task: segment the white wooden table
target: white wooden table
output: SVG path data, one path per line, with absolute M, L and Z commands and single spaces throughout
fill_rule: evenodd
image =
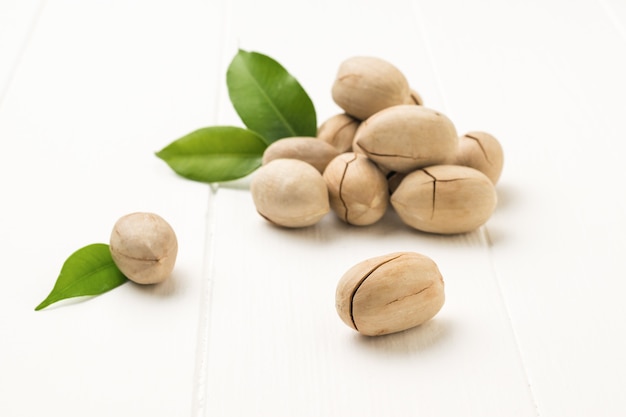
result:
M 504 416 L 577 417 L 626 415 L 626 264 L 626 169 L 624 165 L 626 105 L 626 6 L 622 0 L 444 1 L 409 0 L 363 1 L 198 0 L 170 1 L 0 0 L 1 281 L 0 292 L 0 416 L 442 416 Z M 270 226 L 255 212 L 245 180 L 213 187 L 177 177 L 153 152 L 192 130 L 209 125 L 242 125 L 228 101 L 224 71 L 239 47 L 275 57 L 301 82 L 315 103 L 319 122 L 338 112 L 329 92 L 339 62 L 353 55 L 374 55 L 391 61 L 403 71 L 428 105 L 449 115 L 460 132 L 486 129 L 501 140 L 506 156 L 496 213 L 482 229 L 460 236 L 427 235 L 404 228 L 392 212 L 372 227 L 348 227 L 330 215 L 313 228 L 289 232 Z M 446 305 L 431 322 L 410 331 L 379 338 L 360 337 L 340 321 L 334 309 L 334 289 L 341 274 L 359 260 L 398 250 L 420 251 L 437 261 L 446 282 Z M 40 312 L 32 310 L 49 292 L 64 260 L 81 245 L 107 241 L 113 224 L 123 213 L 152 210 L 167 219 L 178 233 L 180 252 L 173 279 L 160 286 L 124 285 L 102 296 L 63 303 Z

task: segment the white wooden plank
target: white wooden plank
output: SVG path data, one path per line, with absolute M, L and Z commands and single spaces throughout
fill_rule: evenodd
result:
M 618 32 L 619 36 L 626 41 L 626 4 L 617 0 L 599 0 L 599 5 L 603 8 L 605 13 L 617 32 Z
M 269 226 L 256 214 L 245 181 L 236 183 L 244 189 L 220 188 L 215 196 L 215 230 L 211 296 L 206 415 L 217 416 L 242 415 L 274 416 L 309 415 L 380 415 L 395 416 L 418 415 L 442 416 L 461 415 L 492 416 L 508 415 L 533 416 L 535 410 L 510 324 L 495 279 L 486 240 L 481 232 L 457 237 L 439 237 L 415 233 L 400 225 L 392 213 L 380 224 L 362 229 L 344 226 L 330 215 L 319 225 L 306 230 L 288 231 Z M 384 57 L 402 68 L 429 105 L 440 110 L 445 106 L 424 38 L 409 2 L 324 2 L 304 3 L 230 1 L 231 44 L 272 55 L 299 79 L 314 100 L 320 121 L 339 111 L 330 96 L 330 87 L 340 62 L 351 55 L 365 54 Z M 414 250 L 427 254 L 439 263 L 447 283 L 447 302 L 439 316 L 429 324 L 405 333 L 378 338 L 361 338 L 341 322 L 334 309 L 335 284 L 346 269 L 362 259 L 398 250 Z M 225 99 L 219 121 L 238 121 Z M 284 42 L 286 34 L 298 33 L 297 41 Z M 283 15 L 303 17 L 284 19 Z
M 42 0 L 3 0 L 0 4 L 0 106 L 11 78 L 15 72 L 22 52 L 26 49 L 30 33 L 36 24 L 37 20 L 42 4 Z
M 277 416 L 300 415 L 383 415 L 390 416 L 421 415 L 440 416 L 463 415 L 489 416 L 506 415 L 532 416 L 534 411 L 505 310 L 498 297 L 498 288 L 491 272 L 491 264 L 480 232 L 454 238 L 423 235 L 409 230 L 393 215 L 373 227 L 357 228 L 344 225 L 330 215 L 315 227 L 304 230 L 282 230 L 271 226 L 256 214 L 248 190 L 220 189 L 217 194 L 215 265 L 210 329 L 208 416 L 240 415 Z M 334 291 L 339 278 L 351 266 L 362 259 L 401 250 L 416 251 L 429 255 L 438 263 L 446 282 L 447 302 L 439 315 L 426 325 L 403 333 L 376 338 L 361 337 L 341 322 L 334 309 Z
M 47 413 L 69 415 L 401 415 L 552 416 L 623 415 L 626 407 L 621 395 L 625 372 L 621 293 L 624 273 L 618 250 L 624 246 L 625 203 L 619 180 L 626 177 L 620 159 L 624 50 L 618 23 L 623 21 L 619 2 L 562 1 L 498 4 L 490 2 L 277 2 L 88 2 L 49 0 L 45 5 L 28 43 L 11 38 L 12 49 L 0 48 L 0 58 L 15 68 L 0 113 L 0 136 L 6 156 L 0 167 L 4 203 L 0 223 L 5 282 L 0 299 L 0 415 L 21 416 Z M 445 111 L 461 130 L 491 130 L 504 143 L 507 160 L 499 190 L 500 207 L 484 231 L 452 238 L 423 235 L 403 228 L 393 214 L 372 228 L 349 228 L 329 215 L 319 226 L 298 232 L 273 228 L 255 214 L 244 180 L 210 194 L 206 186 L 179 179 L 151 154 L 169 141 L 201 125 L 238 122 L 224 91 L 224 68 L 239 46 L 273 55 L 300 79 L 315 101 L 320 120 L 339 111 L 330 99 L 330 84 L 340 59 L 357 54 L 382 55 L 402 68 L 430 106 Z M 133 210 L 158 211 L 175 225 L 182 246 L 177 271 L 171 283 L 149 289 L 128 285 L 92 300 L 35 313 L 31 310 L 47 293 L 63 260 L 80 245 L 105 240 L 116 217 Z M 397 250 L 418 250 L 436 259 L 446 279 L 448 301 L 439 316 L 422 328 L 382 338 L 361 338 L 343 325 L 334 312 L 334 288 L 342 272 L 362 258 Z M 204 248 L 207 201 L 209 248 Z M 21 19 L 22 36 L 28 33 L 26 19 Z
M 219 49 L 218 17 L 209 1 L 157 2 L 94 2 L 51 0 L 45 6 L 0 112 L 0 136 L 4 150 L 0 173 L 3 195 L 0 223 L 4 269 L 0 305 L 0 416 L 64 415 L 73 416 L 149 415 L 150 416 L 191 415 L 204 250 L 207 186 L 180 180 L 152 153 L 188 131 L 211 123 L 216 114 L 212 94 L 218 76 L 213 58 Z M 170 222 L 178 234 L 180 250 L 173 280 L 150 289 L 129 284 L 91 300 L 34 312 L 33 308 L 48 294 L 64 260 L 77 248 L 92 242 L 106 242 L 117 217 L 133 211 L 154 211 Z
M 597 1 L 506 3 L 478 2 L 418 2 L 430 34 L 433 53 L 446 93 L 451 115 L 465 125 L 490 130 L 502 140 L 506 155 L 505 171 L 499 187 L 500 206 L 487 228 L 492 244 L 492 256 L 540 416 L 624 415 L 626 402 L 620 392 L 625 385 L 626 365 L 624 358 L 624 305 L 620 298 L 624 288 L 624 270 L 619 248 L 624 248 L 625 200 L 621 184 L 626 175 L 619 151 L 623 137 L 620 127 L 625 109 L 623 74 L 626 69 L 626 57 L 623 40 Z

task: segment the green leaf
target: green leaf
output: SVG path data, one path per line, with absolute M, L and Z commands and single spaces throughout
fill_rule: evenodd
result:
M 280 64 L 268 56 L 258 53 L 239 50 L 238 54 L 233 59 L 227 71 L 227 82 L 230 99 L 241 120 L 250 129 L 259 133 L 270 143 L 278 139 L 295 136 L 316 136 L 317 126 L 315 109 L 311 100 L 303 88 L 294 77 L 289 74 Z
M 65 261 L 55 284 L 52 290 L 45 300 L 38 305 L 34 310 L 40 310 L 58 301 L 69 298 L 81 296 L 98 295 L 108 291 L 128 281 L 115 264 L 110 253 L 108 244 L 96 243 L 84 247 L 76 251 Z
M 214 126 L 197 130 L 171 143 L 160 151 L 155 154 L 163 160 L 178 174 L 188 179 L 208 183 L 234 180 L 245 176 L 252 172 L 261 165 L 262 156 L 267 144 L 259 134 L 243 128 L 228 126 Z

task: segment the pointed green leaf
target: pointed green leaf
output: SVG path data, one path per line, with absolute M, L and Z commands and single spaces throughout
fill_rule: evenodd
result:
M 294 77 L 287 72 L 285 68 L 268 56 L 258 53 L 240 50 L 231 63 L 227 71 L 227 84 L 230 98 L 233 105 L 244 124 L 250 129 L 260 134 L 270 143 L 278 139 L 294 136 L 316 136 L 317 128 L 316 115 L 313 103 L 303 88 Z
M 216 126 L 199 129 L 171 143 L 155 155 L 164 160 L 174 171 L 185 178 L 197 181 L 210 183 L 233 180 L 246 176 L 260 166 L 264 150 L 267 146 L 263 138 L 256 133 L 243 128 L 227 126 Z
M 115 264 L 112 258 L 107 244 L 98 243 L 86 246 L 73 253 L 65 262 L 54 286 L 47 298 L 34 309 L 40 310 L 58 301 L 73 297 L 102 294 L 128 281 Z

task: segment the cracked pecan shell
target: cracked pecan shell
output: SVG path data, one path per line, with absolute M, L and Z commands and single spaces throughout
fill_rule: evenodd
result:
M 495 209 L 497 202 L 497 197 L 494 185 L 486 175 L 474 168 L 452 165 L 437 165 L 415 171 L 404 177 L 395 191 L 391 196 L 391 203 L 398 215 L 404 223 L 420 231 L 442 234 L 453 234 L 469 232 L 476 229 L 485 223 L 490 217 Z
M 356 148 L 382 167 L 395 172 L 407 173 L 423 167 L 451 162 L 456 156 L 458 144 L 458 136 L 455 126 L 449 118 L 440 112 L 422 106 L 412 105 L 398 105 L 382 110 L 360 124 L 355 135 Z
M 398 252 L 368 259 L 355 265 L 346 272 L 339 281 L 336 292 L 336 309 L 341 319 L 350 327 L 365 335 L 373 336 L 399 332 L 422 324 L 434 317 L 441 309 L 445 300 L 443 278 L 435 262 L 427 256 L 413 252 Z

